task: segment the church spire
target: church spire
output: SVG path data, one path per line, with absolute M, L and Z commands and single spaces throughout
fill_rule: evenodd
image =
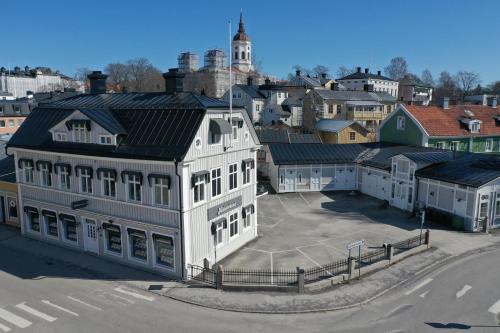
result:
M 245 33 L 243 18 L 243 13 L 242 8 L 240 12 L 240 16 L 239 27 L 238 32 L 243 33 Z
M 248 35 L 246 34 L 244 25 L 243 16 L 243 12 L 241 9 L 240 13 L 240 17 L 239 26 L 238 30 L 233 39 L 233 41 L 250 41 L 250 39 Z

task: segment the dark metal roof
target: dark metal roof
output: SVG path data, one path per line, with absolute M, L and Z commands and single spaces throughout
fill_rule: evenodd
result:
M 256 129 L 256 133 L 258 137 L 261 144 L 278 143 L 289 143 L 288 132 L 287 130 L 275 129 L 268 129 L 262 128 L 264 129 Z
M 239 84 L 235 85 L 242 90 L 253 99 L 264 99 L 267 97 L 259 91 L 259 87 L 254 85 L 250 85 Z
M 200 124 L 206 112 L 208 107 L 224 106 L 228 104 L 203 96 L 197 96 L 190 94 L 170 95 L 150 93 L 138 93 L 136 94 L 121 94 L 79 95 L 69 99 L 55 102 L 49 105 L 34 110 L 9 142 L 8 146 L 83 155 L 161 160 L 181 160 L 187 151 Z M 104 112 L 99 117 L 111 127 L 115 126 L 114 130 L 123 130 L 127 134 L 116 146 L 112 146 L 66 142 L 53 142 L 49 130 L 55 125 L 70 116 L 76 109 L 87 108 L 92 109 L 91 113 Z M 123 127 L 118 129 L 118 124 Z
M 7 156 L 0 160 L 0 181 L 12 183 L 16 183 L 15 164 L 14 157 L 12 156 Z
M 426 178 L 475 187 L 481 186 L 500 177 L 500 155 L 474 154 L 469 154 L 461 158 L 441 164 L 437 164 L 421 169 L 416 172 L 416 176 L 422 178 Z
M 104 128 L 105 129 L 112 134 L 127 134 L 126 130 L 123 127 L 117 119 L 113 116 L 112 112 L 108 109 L 86 109 L 82 108 L 78 110 L 81 112 Z
M 371 73 L 360 72 L 356 72 L 338 79 L 339 80 L 361 79 L 372 79 L 390 81 L 396 81 L 392 79 L 385 76 Z
M 291 144 L 304 143 L 312 143 L 321 144 L 322 142 L 320 137 L 316 134 L 312 134 L 294 133 L 289 133 L 289 141 Z
M 403 153 L 402 155 L 406 157 L 415 162 L 434 163 L 440 163 L 449 161 L 457 158 L 463 155 L 463 153 L 456 152 L 452 151 L 444 150 L 442 151 L 433 151 L 417 152 Z
M 26 100 L 0 100 L 0 116 L 17 117 L 26 117 L 31 111 L 32 105 Z M 18 108 L 18 112 L 13 109 Z
M 352 163 L 356 162 L 360 157 L 364 155 L 371 145 L 365 144 L 312 144 L 288 144 L 276 143 L 269 145 L 270 152 L 275 165 L 293 165 L 316 164 Z

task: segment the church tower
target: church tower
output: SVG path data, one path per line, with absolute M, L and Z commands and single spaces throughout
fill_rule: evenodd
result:
M 245 32 L 242 11 L 240 14 L 240 19 L 238 31 L 233 38 L 232 45 L 232 61 L 233 67 L 243 72 L 249 72 L 253 70 L 252 61 L 252 49 L 251 42 L 249 36 Z

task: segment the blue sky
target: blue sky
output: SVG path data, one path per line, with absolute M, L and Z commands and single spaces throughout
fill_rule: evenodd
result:
M 247 32 L 252 39 L 256 56 L 263 61 L 264 72 L 284 78 L 296 63 L 308 68 L 320 64 L 327 65 L 334 74 L 339 65 L 369 67 L 374 71 L 381 69 L 395 56 L 405 56 L 411 71 L 420 74 L 424 68 L 430 69 L 436 79 L 440 71 L 447 70 L 453 73 L 461 69 L 479 72 L 483 86 L 500 78 L 500 0 L 438 0 L 400 1 L 396 0 L 358 1 L 235 0 L 231 1 L 158 1 L 100 0 L 74 1 L 2 0 L 2 51 L 0 55 L 0 66 L 51 66 L 71 76 L 79 66 L 102 70 L 107 63 L 121 61 L 136 57 L 146 57 L 163 71 L 176 66 L 177 53 L 188 50 L 199 54 L 201 62 L 203 53 L 208 48 L 227 48 L 227 21 L 233 21 L 233 34 L 236 29 L 240 8 L 243 8 Z

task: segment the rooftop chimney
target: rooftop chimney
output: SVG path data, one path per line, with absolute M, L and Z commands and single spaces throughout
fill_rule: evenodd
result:
M 365 74 L 368 74 L 369 72 L 369 68 L 365 68 Z
M 327 73 L 321 73 L 321 78 L 326 79 L 327 75 Z
M 271 82 L 269 78 L 266 78 L 265 81 L 265 85 L 270 85 Z
M 440 106 L 445 110 L 449 109 L 449 104 L 450 98 L 448 97 L 443 97 L 440 101 Z
M 381 72 L 379 69 L 377 72 L 378 77 L 379 76 L 381 76 Z
M 492 107 L 493 108 L 497 108 L 498 101 L 498 97 L 494 96 L 495 97 L 491 97 L 488 101 L 488 105 Z
M 170 68 L 168 72 L 167 73 L 163 73 L 163 76 L 165 80 L 166 92 L 169 95 L 174 95 L 178 93 L 183 92 L 183 79 L 185 76 L 184 74 L 179 72 L 178 68 Z
M 300 70 L 296 70 L 296 77 L 300 77 L 301 75 L 301 71 Z
M 106 93 L 106 83 L 107 75 L 104 74 L 100 71 L 94 71 L 86 77 L 88 78 L 88 79 L 90 83 L 90 93 L 93 94 L 102 94 Z
M 357 67 L 357 73 L 361 73 L 361 67 Z
M 253 84 L 253 78 L 249 76 L 247 79 L 247 84 L 248 86 L 252 86 Z

